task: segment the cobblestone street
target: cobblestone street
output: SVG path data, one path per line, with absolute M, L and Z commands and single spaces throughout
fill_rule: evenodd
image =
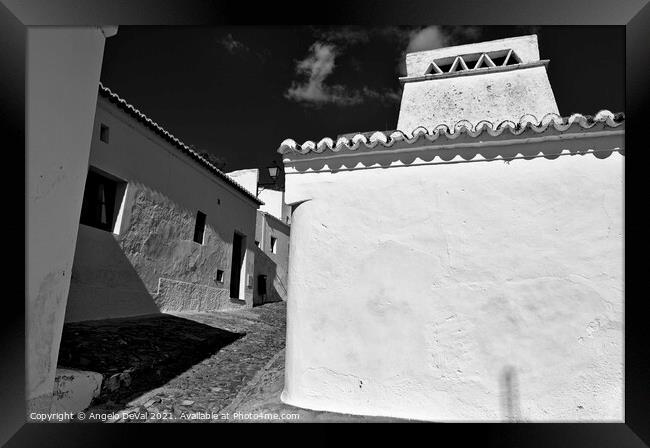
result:
M 211 313 L 178 313 L 153 316 L 72 323 L 65 326 L 59 361 L 59 366 L 95 371 L 105 376 L 101 395 L 86 412 L 85 416 L 115 414 L 122 417 L 116 419 L 98 419 L 103 422 L 236 422 L 259 421 L 292 422 L 388 422 L 401 420 L 390 418 L 352 415 L 302 409 L 282 403 L 280 399 L 284 381 L 286 302 L 277 302 L 250 309 Z M 238 417 L 234 414 L 285 415 L 292 417 L 272 420 Z M 217 419 L 191 417 L 200 414 L 220 415 Z M 86 417 L 85 422 L 98 421 Z
M 59 366 L 95 371 L 104 374 L 102 394 L 86 412 L 106 413 L 122 411 L 151 414 L 159 413 L 176 419 L 183 413 L 217 413 L 230 403 L 241 389 L 284 347 L 286 303 L 278 302 L 250 309 L 213 313 L 179 313 L 148 317 L 83 322 L 66 325 L 62 342 Z

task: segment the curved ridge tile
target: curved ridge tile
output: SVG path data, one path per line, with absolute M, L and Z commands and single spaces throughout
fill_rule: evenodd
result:
M 474 127 L 472 123 L 468 120 L 461 120 L 457 122 L 456 122 L 452 128 L 452 133 L 461 132 L 463 132 L 467 130 L 473 130 Z
M 327 137 L 320 140 L 317 144 L 311 141 L 305 142 L 302 146 L 298 146 L 292 139 L 286 139 L 279 147 L 278 152 L 283 153 L 292 152 L 303 154 L 310 152 L 321 153 L 328 149 L 334 152 L 345 150 L 355 151 L 362 146 L 371 150 L 379 145 L 383 147 L 392 147 L 397 141 L 412 144 L 424 138 L 432 142 L 443 136 L 449 140 L 455 140 L 462 136 L 475 138 L 485 133 L 492 137 L 497 137 L 507 131 L 512 135 L 517 136 L 530 131 L 540 134 L 552 129 L 558 132 L 564 132 L 575 125 L 583 129 L 589 129 L 598 124 L 612 128 L 620 126 L 624 123 L 625 115 L 621 112 L 615 114 L 608 110 L 604 109 L 599 111 L 593 116 L 574 113 L 567 117 L 563 117 L 555 113 L 549 113 L 538 119 L 534 114 L 524 114 L 515 123 L 511 120 L 506 120 L 496 123 L 486 120 L 482 120 L 474 124 L 467 120 L 460 120 L 452 126 L 441 124 L 429 129 L 424 126 L 417 126 L 410 135 L 401 130 L 397 130 L 390 132 L 375 131 L 368 137 L 360 132 L 349 138 L 341 136 L 335 141 Z
M 402 131 L 396 130 L 390 134 L 390 138 L 393 142 L 402 141 L 407 139 L 405 135 Z
M 325 137 L 318 142 L 316 146 L 316 152 L 321 153 L 327 149 L 333 150 L 334 143 L 332 139 L 328 137 Z
M 357 134 L 351 139 L 353 143 L 357 145 L 361 143 L 367 143 L 367 141 L 366 137 L 362 134 Z
M 388 139 L 386 135 L 382 132 L 377 131 L 372 134 L 369 139 L 370 144 L 381 144 L 385 146 L 387 146 L 388 142 Z

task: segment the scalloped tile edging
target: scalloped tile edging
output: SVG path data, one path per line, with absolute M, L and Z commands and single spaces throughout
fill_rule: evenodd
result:
M 449 140 L 454 140 L 464 135 L 474 139 L 486 133 L 492 137 L 497 137 L 507 131 L 514 136 L 518 136 L 529 130 L 539 135 L 550 129 L 560 132 L 565 132 L 573 126 L 578 126 L 582 129 L 589 129 L 599 124 L 612 128 L 617 128 L 624 123 L 625 118 L 623 113 L 613 113 L 607 110 L 601 110 L 594 116 L 578 114 L 573 114 L 568 117 L 562 117 L 553 113 L 547 114 L 540 120 L 530 114 L 523 115 L 517 123 L 508 120 L 495 124 L 487 120 L 480 121 L 474 125 L 467 120 L 458 121 L 452 128 L 442 123 L 430 130 L 422 126 L 413 130 L 411 138 L 401 130 L 390 132 L 375 132 L 368 138 L 363 134 L 357 134 L 350 138 L 346 137 L 340 137 L 335 141 L 328 137 L 322 139 L 317 143 L 309 140 L 300 145 L 292 139 L 285 139 L 280 145 L 277 152 L 281 154 L 294 153 L 304 155 L 310 152 L 321 153 L 327 150 L 338 152 L 342 150 L 348 150 L 353 151 L 359 149 L 362 145 L 369 149 L 379 146 L 389 148 L 397 142 L 404 142 L 408 144 L 413 144 L 423 136 L 430 141 L 434 141 L 443 136 Z

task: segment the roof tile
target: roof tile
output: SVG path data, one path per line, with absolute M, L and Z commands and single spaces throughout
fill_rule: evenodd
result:
M 547 114 L 540 120 L 530 114 L 523 115 L 516 123 L 508 120 L 495 124 L 487 120 L 482 120 L 475 125 L 466 120 L 461 120 L 450 127 L 444 124 L 439 125 L 430 130 L 422 126 L 414 129 L 410 137 L 401 131 L 376 131 L 367 138 L 368 133 L 358 133 L 352 136 L 343 135 L 335 142 L 330 138 L 323 138 L 317 144 L 312 141 L 306 141 L 300 146 L 292 139 L 287 139 L 283 141 L 278 149 L 278 153 L 285 154 L 292 153 L 305 155 L 310 152 L 319 153 L 329 150 L 336 153 L 342 150 L 354 151 L 363 146 L 368 149 L 378 147 L 389 148 L 399 141 L 409 145 L 414 144 L 424 138 L 432 142 L 440 138 L 444 138 L 451 141 L 461 138 L 468 139 L 474 139 L 480 136 L 484 138 L 489 137 L 496 138 L 507 132 L 512 136 L 522 136 L 526 134 L 562 133 L 575 129 L 589 130 L 596 127 L 605 128 L 616 128 L 624 125 L 625 117 L 623 113 L 613 113 L 607 110 L 601 110 L 594 116 L 574 114 L 568 117 L 562 117 L 556 114 Z
M 189 156 L 196 162 L 201 165 L 213 174 L 217 178 L 226 182 L 250 199 L 261 205 L 265 204 L 237 182 L 232 179 L 195 151 L 144 114 L 100 82 L 99 87 L 99 92 L 102 97 L 106 98 L 111 102 L 152 130 L 182 152 Z

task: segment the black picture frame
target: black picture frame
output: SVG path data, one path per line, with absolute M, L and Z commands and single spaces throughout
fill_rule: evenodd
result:
M 7 175 L 3 178 L 6 210 L 13 210 L 13 219 L 6 223 L 16 246 L 4 254 L 10 261 L 3 286 L 4 312 L 0 313 L 2 341 L 0 345 L 0 442 L 10 446 L 110 446 L 128 443 L 138 433 L 147 432 L 146 439 L 153 444 L 151 437 L 169 440 L 172 434 L 187 433 L 182 437 L 193 444 L 198 430 L 195 425 L 170 426 L 128 425 L 117 428 L 110 425 L 86 424 L 47 424 L 25 423 L 25 336 L 24 285 L 19 282 L 21 268 L 26 269 L 23 243 L 16 237 L 24 227 L 24 197 L 15 191 L 25 167 L 24 153 L 20 149 L 25 147 L 25 70 L 26 28 L 32 26 L 131 25 L 224 25 L 281 23 L 286 25 L 316 23 L 373 25 L 394 24 L 531 25 L 614 25 L 626 27 L 626 43 L 625 282 L 625 424 L 499 424 L 439 425 L 416 428 L 426 443 L 436 444 L 448 437 L 457 445 L 475 437 L 483 444 L 505 446 L 582 446 L 597 447 L 650 446 L 650 340 L 644 305 L 647 295 L 639 287 L 643 263 L 634 256 L 641 244 L 626 244 L 641 235 L 641 226 L 646 223 L 632 215 L 645 211 L 645 201 L 640 198 L 638 207 L 634 207 L 636 196 L 645 193 L 641 186 L 644 146 L 641 141 L 647 128 L 650 97 L 650 6 L 647 0 L 583 0 L 421 1 L 328 1 L 313 8 L 303 3 L 259 3 L 194 0 L 86 1 L 64 0 L 0 0 L 0 69 L 2 73 L 0 111 L 1 123 L 10 130 L 3 135 L 3 154 Z M 318 440 L 344 441 L 340 436 L 326 429 L 313 429 L 307 443 Z M 374 434 L 383 438 L 394 425 L 372 426 Z M 225 437 L 222 424 L 217 431 L 204 424 L 199 432 L 212 431 L 212 437 Z M 265 429 L 266 438 L 276 438 L 275 430 Z

